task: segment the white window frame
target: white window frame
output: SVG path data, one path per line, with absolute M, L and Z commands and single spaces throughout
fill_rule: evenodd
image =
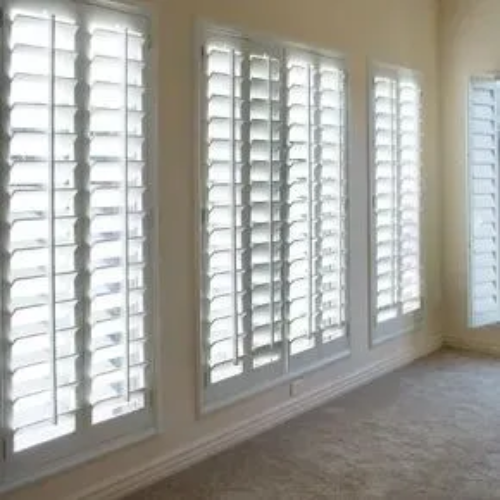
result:
M 423 207 L 425 207 L 424 194 L 424 169 L 423 154 L 424 140 L 423 136 L 424 110 L 422 79 L 421 74 L 415 70 L 399 66 L 376 61 L 369 64 L 368 75 L 368 115 L 369 119 L 368 134 L 369 143 L 368 147 L 369 159 L 368 165 L 369 203 L 369 276 L 370 285 L 369 289 L 370 303 L 370 344 L 372 348 L 406 335 L 417 332 L 425 323 L 425 256 Z M 401 77 L 407 76 L 416 81 L 420 88 L 421 99 L 420 106 L 420 219 L 419 227 L 420 259 L 420 309 L 411 313 L 402 315 L 378 325 L 377 320 L 377 280 L 376 257 L 376 224 L 375 205 L 376 201 L 375 178 L 375 82 L 376 76 L 386 76 L 399 81 Z
M 197 27 L 195 50 L 195 66 L 197 78 L 195 93 L 197 108 L 195 120 L 195 128 L 198 146 L 195 161 L 198 205 L 196 224 L 197 246 L 197 259 L 196 264 L 198 284 L 198 327 L 197 360 L 198 402 L 197 411 L 200 416 L 213 412 L 334 363 L 351 355 L 350 316 L 351 312 L 350 297 L 351 292 L 350 275 L 350 220 L 351 214 L 349 205 L 350 185 L 350 119 L 349 74 L 344 56 L 338 53 L 255 34 L 243 33 L 238 28 L 229 28 L 201 22 Z M 297 54 L 308 57 L 334 61 L 344 73 L 345 83 L 344 137 L 345 211 L 345 242 L 346 254 L 345 275 L 346 279 L 345 292 L 345 335 L 327 344 L 294 356 L 295 360 L 290 357 L 287 338 L 283 343 L 282 357 L 280 361 L 254 371 L 249 378 L 245 373 L 212 385 L 206 383 L 206 374 L 204 346 L 204 330 L 202 318 L 202 288 L 204 281 L 204 215 L 206 183 L 205 156 L 203 143 L 206 131 L 203 126 L 206 101 L 205 94 L 204 56 L 205 45 L 211 39 L 229 42 L 237 46 L 241 44 L 257 47 L 280 57 L 281 62 L 285 66 L 289 55 Z M 284 90 L 286 86 L 286 81 L 279 86 Z M 317 351 L 323 351 L 319 357 Z M 286 99 L 286 95 L 282 95 L 282 99 Z
M 85 25 L 96 13 L 101 21 L 108 16 L 116 23 L 121 17 L 127 25 L 135 25 L 144 35 L 148 46 L 144 53 L 144 112 L 146 116 L 144 120 L 145 154 L 144 184 L 148 192 L 144 205 L 146 216 L 144 227 L 146 241 L 144 257 L 146 262 L 145 281 L 148 289 L 145 293 L 146 311 L 146 327 L 149 332 L 145 354 L 145 361 L 150 366 L 146 371 L 146 404 L 144 409 L 102 423 L 88 424 L 82 430 L 80 425 L 81 417 L 77 416 L 77 431 L 18 453 L 9 452 L 5 436 L 8 428 L 4 412 L 0 410 L 0 493 L 6 492 L 89 461 L 100 456 L 149 438 L 158 433 L 158 406 L 156 402 L 156 390 L 159 374 L 155 353 L 158 345 L 159 277 L 158 268 L 158 195 L 156 146 L 157 142 L 155 97 L 156 91 L 152 78 L 154 69 L 151 51 L 151 14 L 147 8 L 114 0 L 50 0 L 50 7 L 75 16 L 80 25 Z M 0 13 L 2 20 L 0 27 L 0 68 L 4 79 L 4 63 L 8 50 L 9 22 L 7 18 L 10 4 L 24 8 L 39 10 L 41 0 L 0 0 Z M 0 401 L 5 400 L 6 376 L 0 369 Z M 7 171 L 4 142 L 0 139 L 1 156 L 0 163 Z M 77 53 L 85 52 L 85 46 L 77 42 L 76 49 Z M 0 348 L 7 344 L 0 331 Z M 7 236 L 3 228 L 0 232 L 0 243 Z M 82 93 L 75 92 L 77 103 Z

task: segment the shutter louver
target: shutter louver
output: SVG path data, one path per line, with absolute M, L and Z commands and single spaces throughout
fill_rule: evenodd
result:
M 470 222 L 469 235 L 469 271 L 470 275 L 469 304 L 469 322 L 472 327 L 479 327 L 498 322 L 500 318 L 499 289 L 499 239 L 498 226 L 499 222 L 498 147 L 498 105 L 497 82 L 492 78 L 476 78 L 471 83 L 469 97 L 469 218 Z
M 289 332 L 290 350 L 292 355 L 309 350 L 323 343 L 331 342 L 345 334 L 345 294 L 346 272 L 345 241 L 345 166 L 344 149 L 345 117 L 344 72 L 335 66 L 322 61 L 313 61 L 293 55 L 288 62 L 288 87 L 289 153 L 288 192 L 289 214 L 289 305 L 290 323 Z
M 75 300 L 75 198 L 74 173 L 76 168 L 74 119 L 75 111 L 75 43 L 76 25 L 71 21 L 47 15 L 19 13 L 12 15 L 10 37 L 10 66 L 8 75 L 10 82 L 10 149 L 8 160 L 10 170 L 7 195 L 9 200 L 7 224 L 10 232 L 5 254 L 8 258 L 6 281 L 9 350 L 10 424 L 13 434 L 13 451 L 17 452 L 73 432 L 75 428 L 76 395 Z
M 144 38 L 138 33 L 113 26 L 97 26 L 90 32 L 90 143 L 89 147 L 90 179 L 90 245 L 91 387 L 92 421 L 98 423 L 145 407 L 146 364 L 145 356 L 145 254 L 146 220 L 144 172 L 144 84 L 143 79 L 144 57 Z
M 421 310 L 421 270 L 420 237 L 421 187 L 420 172 L 420 123 L 421 117 L 420 88 L 414 77 L 396 74 L 378 74 L 374 79 L 373 139 L 374 143 L 373 205 L 374 279 L 374 294 L 377 328 L 388 336 L 413 327 L 412 321 L 405 320 Z

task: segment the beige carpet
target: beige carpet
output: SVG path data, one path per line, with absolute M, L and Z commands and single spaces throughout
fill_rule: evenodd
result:
M 450 351 L 444 351 L 381 379 L 325 406 L 207 461 L 133 496 L 128 500 L 306 500 L 321 499 L 468 500 L 500 499 L 500 360 Z

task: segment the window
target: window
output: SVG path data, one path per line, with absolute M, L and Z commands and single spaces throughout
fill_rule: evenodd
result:
M 469 95 L 469 167 L 468 172 L 469 222 L 469 324 L 473 327 L 479 327 L 497 323 L 500 319 L 499 286 L 499 183 L 499 128 L 500 124 L 498 108 L 499 98 L 499 84 L 494 77 L 477 77 L 471 81 Z
M 202 105 L 203 223 L 202 349 L 204 366 L 204 405 L 218 405 L 348 352 L 346 312 L 346 113 L 345 74 L 340 62 L 334 58 L 275 44 L 269 45 L 212 31 L 207 37 L 203 50 Z
M 72 2 L 34 2 L 11 1 L 4 12 L 3 49 L 3 72 L 7 87 L 2 94 L 3 104 L 2 180 L 1 227 L 1 313 L 4 320 L 0 326 L 1 435 L 4 453 L 0 458 L 0 482 L 15 482 L 36 471 L 52 457 L 63 457 L 77 450 L 88 450 L 105 440 L 150 426 L 147 344 L 150 331 L 146 308 L 148 208 L 147 204 L 146 61 L 146 27 L 145 18 Z
M 380 67 L 375 69 L 371 83 L 372 93 L 372 151 L 371 184 L 373 209 L 372 214 L 372 306 L 373 314 L 372 341 L 378 342 L 415 329 L 422 313 L 421 252 L 421 100 L 421 92 L 418 78 L 410 71 Z

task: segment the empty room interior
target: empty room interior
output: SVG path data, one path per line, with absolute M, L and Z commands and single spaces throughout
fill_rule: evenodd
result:
M 5 500 L 378 500 L 500 500 L 500 0 L 0 0 L 0 499 Z

